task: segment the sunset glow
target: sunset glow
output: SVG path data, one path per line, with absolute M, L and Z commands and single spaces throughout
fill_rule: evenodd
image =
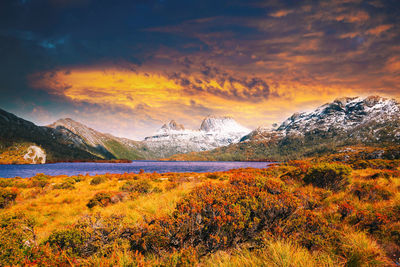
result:
M 251 3 L 221 3 L 212 11 L 206 8 L 209 3 L 203 2 L 201 15 L 195 13 L 196 5 L 189 9 L 181 6 L 187 16 L 175 18 L 167 13 L 178 6 L 176 2 L 164 1 L 154 5 L 134 4 L 125 9 L 111 8 L 129 21 L 134 16 L 126 11 L 143 8 L 147 16 L 154 17 L 162 11 L 163 16 L 151 21 L 138 13 L 136 26 L 128 25 L 118 19 L 112 20 L 103 31 L 77 28 L 71 33 L 69 27 L 57 26 L 53 35 L 38 34 L 33 31 L 10 30 L 0 32 L 4 38 L 36 47 L 28 53 L 36 53 L 28 63 L 22 63 L 17 57 L 14 64 L 23 64 L 24 75 L 13 78 L 15 74 L 7 76 L 7 69 L 3 73 L 5 81 L 2 90 L 10 92 L 6 106 L 18 114 L 23 115 L 39 124 L 48 124 L 60 117 L 76 118 L 97 129 L 110 132 L 116 135 L 140 139 L 154 132 L 165 122 L 173 119 L 191 128 L 197 129 L 202 118 L 210 114 L 232 116 L 242 124 L 252 129 L 281 121 L 295 112 L 309 110 L 338 97 L 376 95 L 396 98 L 400 97 L 399 18 L 394 7 L 383 1 L 333 1 L 307 2 L 288 4 L 271 1 L 255 1 Z M 60 13 L 63 9 L 72 7 L 84 10 L 95 7 L 95 3 L 88 1 L 83 4 L 60 5 L 53 3 L 49 10 L 56 8 Z M 34 4 L 20 4 L 34 12 L 38 12 Z M 103 23 L 100 17 L 93 17 L 99 24 Z M 77 13 L 82 22 L 87 20 Z M 66 19 L 67 26 L 73 23 Z M 109 122 L 119 122 L 117 126 Z

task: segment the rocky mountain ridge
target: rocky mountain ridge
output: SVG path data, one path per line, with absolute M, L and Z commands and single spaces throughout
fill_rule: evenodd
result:
M 144 142 L 152 151 L 156 151 L 163 157 L 168 157 L 177 153 L 183 153 L 205 151 L 238 142 L 244 136 L 248 134 L 250 130 L 239 124 L 232 117 L 227 117 L 207 116 L 201 123 L 199 130 L 195 130 L 185 129 L 183 125 L 177 123 L 173 120 L 167 124 L 164 124 L 154 135 L 145 138 Z
M 146 159 L 152 156 L 145 146 L 141 142 L 135 141 L 129 139 L 116 137 L 112 135 L 99 132 L 81 123 L 75 121 L 69 118 L 61 119 L 47 126 L 61 132 L 70 139 L 77 146 L 103 158 L 110 159 Z
M 349 97 L 337 99 L 332 102 L 321 106 L 311 112 L 296 113 L 282 123 L 277 130 L 285 132 L 286 134 L 297 133 L 301 134 L 308 131 L 315 129 L 326 131 L 334 128 L 337 129 L 343 129 L 345 130 L 371 121 L 382 122 L 398 117 L 399 111 L 399 104 L 396 100 L 384 98 L 376 96 L 370 96 L 365 98 L 355 97 L 351 98 Z

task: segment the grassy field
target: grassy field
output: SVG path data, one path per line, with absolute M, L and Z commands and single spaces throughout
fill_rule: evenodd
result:
M 352 149 L 339 154 L 325 157 L 284 163 L 265 169 L 240 169 L 217 173 L 111 174 L 92 176 L 61 176 L 51 177 L 41 174 L 31 178 L 0 179 L 0 266 L 17 265 L 42 266 L 54 265 L 73 266 L 346 266 L 396 266 L 400 260 L 400 179 L 399 160 L 367 159 Z

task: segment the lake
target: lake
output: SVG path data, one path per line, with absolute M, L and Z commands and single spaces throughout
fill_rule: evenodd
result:
M 88 174 L 92 175 L 110 173 L 138 173 L 142 169 L 146 172 L 155 172 L 159 173 L 174 172 L 207 172 L 226 171 L 231 169 L 251 167 L 254 168 L 265 168 L 272 164 L 272 162 L 236 162 L 184 161 L 134 161 L 130 163 L 59 163 L 36 165 L 0 165 L 0 177 L 5 178 L 10 178 L 18 176 L 23 178 L 35 176 L 38 173 L 43 173 L 47 175 L 67 175 L 69 176 L 81 174 Z

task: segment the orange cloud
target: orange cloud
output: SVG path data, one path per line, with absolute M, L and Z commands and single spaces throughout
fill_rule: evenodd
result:
M 275 12 L 270 14 L 270 16 L 278 18 L 284 17 L 293 12 L 293 10 L 279 10 Z
M 394 25 L 385 24 L 387 25 L 380 25 L 371 29 L 368 30 L 367 33 L 373 35 L 378 35 L 390 29 Z
M 388 72 L 400 74 L 400 57 L 398 56 L 394 56 L 390 58 L 389 59 L 386 64 L 386 68 Z M 400 80 L 400 78 L 396 79 L 399 80 Z
M 369 19 L 370 17 L 368 13 L 364 11 L 357 11 L 349 13 L 344 13 L 339 15 L 334 19 L 338 21 L 343 21 L 353 23 L 363 22 Z

